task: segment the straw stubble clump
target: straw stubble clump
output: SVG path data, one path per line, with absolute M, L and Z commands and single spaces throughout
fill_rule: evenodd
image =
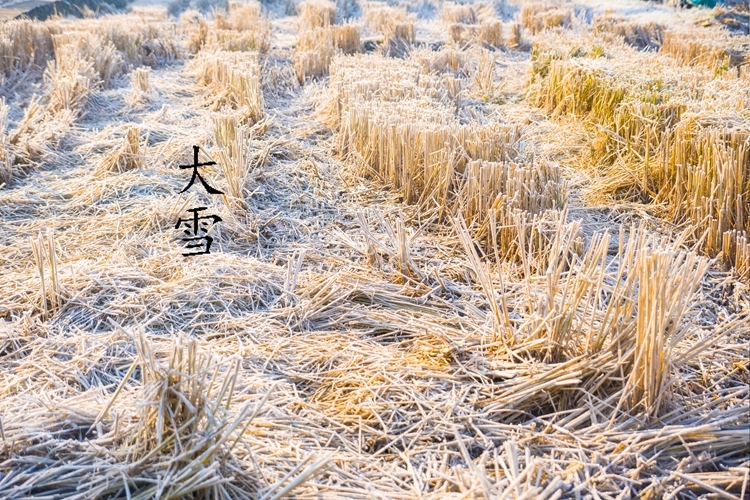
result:
M 744 276 L 747 272 L 745 261 L 749 210 L 746 200 L 750 194 L 750 171 L 748 167 L 748 117 L 736 112 L 731 88 L 736 85 L 732 80 L 722 79 L 708 85 L 706 93 L 698 93 L 685 80 L 680 68 L 668 62 L 648 63 L 645 55 L 630 53 L 641 61 L 642 72 L 632 72 L 633 65 L 618 67 L 599 58 L 560 56 L 557 48 L 548 50 L 543 42 L 535 50 L 535 72 L 540 78 L 540 86 L 534 90 L 539 103 L 554 115 L 576 114 L 592 124 L 600 131 L 611 131 L 591 146 L 592 161 L 604 168 L 608 175 L 598 186 L 601 193 L 648 202 L 665 203 L 674 221 L 690 221 L 696 241 L 700 241 L 708 256 L 718 256 Z M 583 54 L 595 54 L 592 49 L 574 49 Z M 696 83 L 709 75 L 694 75 Z M 630 50 L 621 46 L 615 50 L 626 51 Z
M 227 4 L 228 9 L 215 9 L 213 19 L 205 19 L 197 11 L 189 10 L 180 15 L 179 29 L 187 36 L 186 47 L 189 52 L 194 54 L 205 48 L 211 50 L 240 51 L 258 51 L 264 53 L 270 48 L 271 24 L 260 3 L 255 1 L 232 1 Z
M 69 33 L 54 36 L 55 60 L 49 62 L 44 76 L 47 83 L 49 100 L 48 109 L 54 113 L 61 110 L 67 110 L 82 113 L 89 95 L 101 86 L 109 86 L 122 71 L 124 60 L 114 45 L 102 37 L 85 33 Z
M 688 65 L 702 65 L 718 72 L 744 64 L 748 53 L 748 43 L 738 43 L 725 33 L 717 30 L 716 32 L 703 33 L 699 38 L 693 31 L 666 31 L 663 35 L 660 51 L 670 55 L 682 63 Z
M 32 65 L 42 69 L 46 62 L 54 56 L 53 41 L 52 36 L 59 33 L 59 28 L 49 23 L 41 23 L 30 20 L 14 20 L 3 23 L 0 27 L 0 68 L 5 78 L 10 77 L 14 73 L 22 72 Z
M 716 28 L 684 24 L 696 10 L 673 17 L 664 6 L 657 24 L 622 9 L 578 15 L 568 1 L 525 2 L 514 23 L 507 3 L 363 2 L 308 1 L 267 14 L 258 2 L 233 2 L 209 11 L 186 10 L 177 20 L 155 7 L 80 20 L 12 21 L 0 28 L 2 67 L 4 97 L 0 102 L 0 413 L 0 500 L 32 497 L 99 498 L 276 499 L 289 496 L 327 498 L 696 498 L 711 495 L 743 499 L 748 488 L 748 268 L 748 131 L 746 71 L 705 48 L 740 49 Z M 212 241 L 210 254 L 182 257 L 193 208 L 209 218 L 196 221 Z M 208 195 L 198 182 L 183 193 L 191 171 L 180 170 L 200 145 L 201 177 L 224 195 Z M 704 45 L 682 49 L 662 43 L 669 32 Z M 359 12 L 361 24 L 336 24 Z
M 103 172 L 108 171 L 121 173 L 133 169 L 141 168 L 144 163 L 145 151 L 142 151 L 141 142 L 141 130 L 137 127 L 128 127 L 120 144 L 116 149 L 104 157 L 98 167 L 98 172 Z
M 498 20 L 493 20 L 477 25 L 468 25 L 460 23 L 449 25 L 450 38 L 455 42 L 463 44 L 475 43 L 487 46 L 493 48 L 499 48 L 504 46 L 502 26 L 502 22 Z
M 199 82 L 209 88 L 212 94 L 213 108 L 218 109 L 226 106 L 237 111 L 243 121 L 252 125 L 260 120 L 265 116 L 264 105 L 264 97 L 260 85 L 260 70 L 258 62 L 257 53 L 231 52 L 222 51 L 210 52 L 206 51 L 201 53 L 199 57 L 195 59 L 195 67 Z
M 520 158 L 516 148 L 521 135 L 516 128 L 499 124 L 481 126 L 460 124 L 455 114 L 456 106 L 450 86 L 441 92 L 439 87 L 452 80 L 431 79 L 422 72 L 434 66 L 421 64 L 416 60 L 405 63 L 392 63 L 381 57 L 361 56 L 353 58 L 340 58 L 335 61 L 331 82 L 332 98 L 336 106 L 334 123 L 340 123 L 342 154 L 355 154 L 365 167 L 363 172 L 385 182 L 402 193 L 404 203 L 416 204 L 421 210 L 442 217 L 459 214 L 472 225 L 487 226 L 490 210 L 510 206 L 534 213 L 561 206 L 566 198 L 564 184 L 548 165 L 530 166 L 511 164 Z M 378 72 L 365 71 L 371 80 L 362 80 L 362 69 L 377 66 Z
M 561 5 L 549 2 L 528 2 L 523 5 L 521 12 L 521 19 L 525 28 L 529 30 L 532 34 L 536 34 L 548 29 L 558 27 L 568 28 L 572 23 L 574 18 L 574 12 L 570 4 L 564 3 Z
M 297 5 L 298 16 L 301 30 L 308 30 L 318 28 L 323 28 L 335 24 L 336 18 L 336 4 L 328 0 L 306 0 Z
M 362 7 L 362 21 L 368 28 L 374 32 L 386 35 L 393 32 L 395 24 L 402 24 L 408 21 L 409 16 L 405 7 L 390 6 L 386 2 L 376 1 L 366 1 Z
M 360 26 L 352 24 L 345 24 L 314 28 L 300 33 L 294 56 L 294 64 L 299 81 L 302 85 L 308 78 L 319 78 L 327 75 L 331 61 L 337 53 L 350 54 L 360 52 L 361 48 L 360 33 Z
M 271 24 L 258 2 L 251 1 L 249 2 L 230 2 L 228 12 L 218 11 L 215 16 L 214 29 L 207 30 L 205 45 L 230 51 L 256 51 L 265 52 L 270 48 Z
M 665 29 L 664 25 L 652 21 L 646 22 L 631 21 L 625 16 L 617 15 L 616 13 L 609 11 L 594 17 L 592 21 L 592 30 L 596 32 L 607 33 L 621 37 L 628 44 L 640 49 L 648 49 L 652 50 L 659 49 L 663 43 Z

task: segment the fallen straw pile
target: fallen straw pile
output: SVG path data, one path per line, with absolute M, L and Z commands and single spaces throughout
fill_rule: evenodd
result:
M 26 435 L 23 428 L 6 421 L 2 432 L 6 454 L 26 458 L 9 460 L 17 466 L 23 465 L 23 472 L 3 478 L 3 497 L 35 496 L 41 493 L 61 495 L 67 498 L 94 498 L 126 496 L 132 498 L 193 498 L 207 495 L 224 498 L 270 498 L 289 490 L 325 463 L 320 461 L 307 468 L 294 481 L 268 489 L 262 489 L 258 478 L 236 477 L 235 472 L 253 467 L 250 456 L 237 445 L 245 444 L 243 436 L 269 397 L 271 389 L 260 399 L 246 402 L 236 413 L 230 410 L 238 377 L 239 361 L 228 367 L 218 363 L 211 354 L 200 350 L 195 340 L 175 339 L 166 346 L 164 342 L 154 345 L 142 334 L 129 342 L 138 354 L 122 376 L 115 391 L 96 416 L 71 407 L 58 409 L 54 414 L 57 418 L 46 423 L 48 435 Z M 35 453 L 34 448 L 41 450 L 49 435 L 68 436 L 67 442 L 56 450 L 56 455 L 70 458 L 60 464 L 53 457 Z M 68 474 L 71 469 L 98 471 L 84 479 L 77 475 Z M 92 395 L 78 399 L 78 405 L 91 404 Z M 53 415 L 38 414 L 35 418 L 48 418 Z

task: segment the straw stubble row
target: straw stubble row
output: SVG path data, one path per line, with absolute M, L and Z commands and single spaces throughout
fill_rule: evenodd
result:
M 641 73 L 618 67 L 607 69 L 590 47 L 562 54 L 540 42 L 534 54 L 537 87 L 532 87 L 531 95 L 550 113 L 558 117 L 575 116 L 593 125 L 597 139 L 590 144 L 591 161 L 606 173 L 599 185 L 599 190 L 612 196 L 665 204 L 672 218 L 692 224 L 695 241 L 700 241 L 706 253 L 712 257 L 718 256 L 742 276 L 748 276 L 746 257 L 750 249 L 745 247 L 750 225 L 750 177 L 749 160 L 750 138 L 747 115 L 736 110 L 732 86 L 740 85 L 730 78 L 711 81 L 712 76 L 696 74 L 692 85 L 686 82 L 678 69 L 664 62 L 652 61 L 647 54 L 630 54 L 643 62 Z M 629 52 L 627 48 L 614 45 L 607 50 Z M 705 90 L 696 90 L 697 85 L 705 85 Z

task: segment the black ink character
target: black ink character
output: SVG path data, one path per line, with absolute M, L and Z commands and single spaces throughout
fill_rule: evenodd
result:
M 198 167 L 213 165 L 217 163 L 212 161 L 203 163 L 198 162 L 199 146 L 193 146 L 194 156 L 194 163 L 191 165 L 179 165 L 179 169 L 184 169 L 193 168 L 193 174 L 189 183 L 180 193 L 187 191 L 193 184 L 197 177 L 208 193 L 213 194 L 224 194 L 224 193 L 210 186 L 201 176 L 198 171 Z
M 200 233 L 206 233 L 208 224 L 204 219 L 211 219 L 213 224 L 223 221 L 218 215 L 203 216 L 199 216 L 197 212 L 208 209 L 206 207 L 200 207 L 187 210 L 193 214 L 192 219 L 184 219 L 180 218 L 176 224 L 175 229 L 179 229 L 182 224 L 188 228 L 183 232 L 187 235 L 192 237 L 181 239 L 185 242 L 205 240 L 205 250 L 193 253 L 182 253 L 183 256 L 201 255 L 210 253 L 210 247 L 214 239 L 207 235 L 203 236 L 199 236 Z M 185 245 L 185 249 L 203 248 L 203 243 L 198 242 Z

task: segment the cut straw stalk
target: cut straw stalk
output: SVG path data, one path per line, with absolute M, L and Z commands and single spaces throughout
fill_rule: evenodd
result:
M 138 68 L 133 71 L 131 75 L 131 85 L 133 89 L 137 92 L 145 94 L 151 94 L 150 79 L 150 68 Z
M 323 28 L 335 24 L 336 12 L 336 4 L 329 0 L 305 0 L 297 5 L 298 18 L 301 30 L 309 30 L 317 28 Z
M 638 252 L 636 259 L 636 271 L 639 281 L 637 327 L 633 341 L 634 357 L 623 398 L 628 398 L 631 409 L 641 409 L 648 415 L 658 416 L 666 406 L 667 388 L 670 384 L 669 378 L 673 370 L 673 351 L 687 331 L 681 322 L 694 303 L 693 296 L 708 268 L 708 260 L 699 257 L 694 253 L 644 249 Z
M 6 105 L 4 96 L 0 98 L 0 187 L 11 184 L 13 180 L 13 155 L 11 152 L 11 145 L 8 137 L 7 128 L 7 115 L 10 107 Z
M 222 169 L 227 186 L 227 195 L 230 205 L 234 206 L 247 207 L 244 198 L 244 191 L 247 178 L 252 169 L 251 164 L 250 145 L 253 135 L 251 130 L 246 126 L 239 126 L 235 118 L 218 118 L 215 123 L 215 141 L 219 147 L 217 154 L 217 161 Z
M 47 318 L 62 306 L 62 290 L 59 282 L 58 267 L 56 252 L 56 247 L 53 234 L 51 230 L 47 230 L 46 237 L 46 242 L 40 231 L 36 241 L 30 240 L 33 255 L 41 281 L 42 299 L 42 305 L 44 312 L 44 317 Z M 47 288 L 45 277 L 45 260 L 49 266 L 49 272 L 50 288 Z
M 493 95 L 494 79 L 494 71 L 497 59 L 494 53 L 487 50 L 480 50 L 477 62 L 477 67 L 473 76 L 473 80 L 476 87 L 480 92 L 486 95 Z
M 134 69 L 130 75 L 131 85 L 131 92 L 126 95 L 126 100 L 132 107 L 141 103 L 150 101 L 155 95 L 155 93 L 151 87 L 150 82 L 150 68 L 146 67 Z
M 203 55 L 198 58 L 197 64 L 200 82 L 218 92 L 215 102 L 216 107 L 226 104 L 241 112 L 243 119 L 250 125 L 257 123 L 265 116 L 263 92 L 260 88 L 259 69 L 257 62 L 257 57 L 251 54 L 247 57 L 241 54 L 234 54 L 220 51 L 215 53 Z
M 311 77 L 321 77 L 326 75 L 331 61 L 336 53 L 351 54 L 361 51 L 360 32 L 360 27 L 351 23 L 339 26 L 329 26 L 303 31 L 300 35 L 293 59 L 300 83 Z
M 569 27 L 572 23 L 574 17 L 574 13 L 572 8 L 568 6 L 558 6 L 553 3 L 541 2 L 525 2 L 521 11 L 521 19 L 525 28 L 529 30 L 532 34 L 536 34 L 548 29 L 560 26 L 565 27 Z

